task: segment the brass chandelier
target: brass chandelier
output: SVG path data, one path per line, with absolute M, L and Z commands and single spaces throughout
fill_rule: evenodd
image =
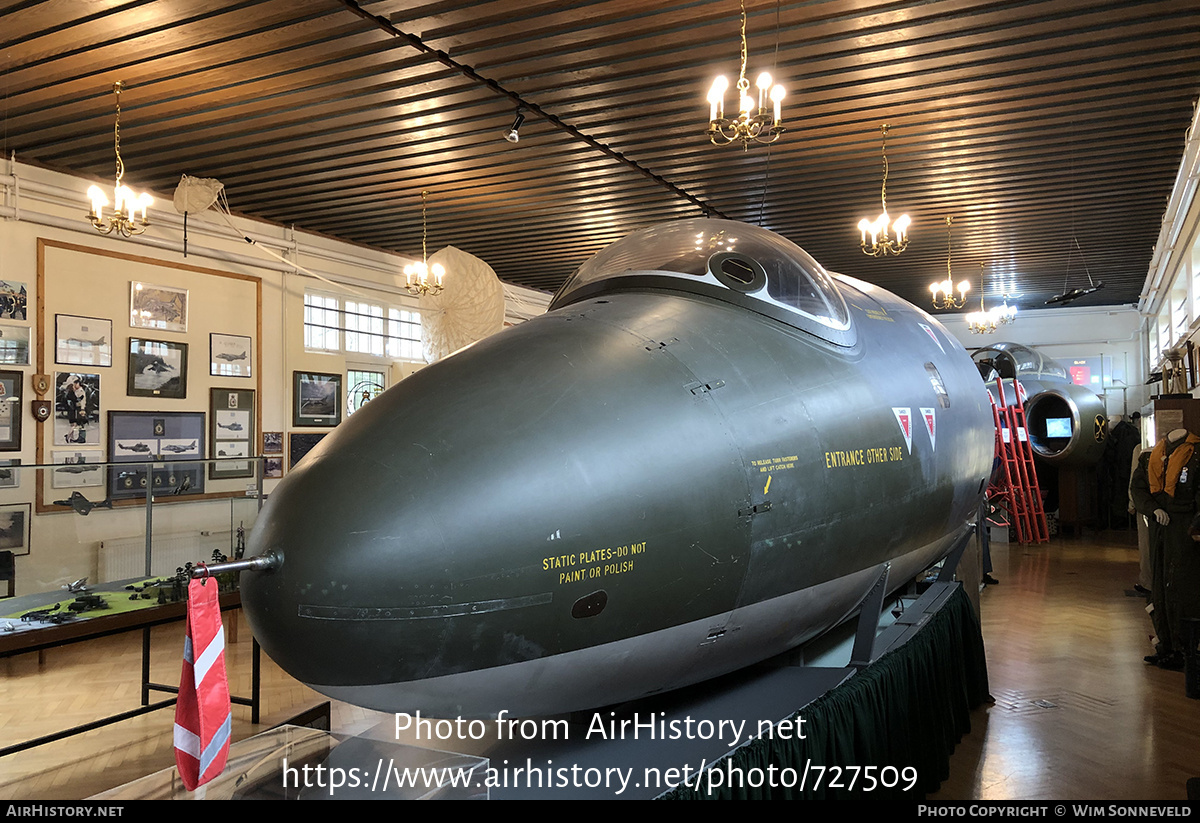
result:
M 750 83 L 746 76 L 747 53 L 745 0 L 741 0 L 741 65 L 739 78 L 736 85 L 738 96 L 738 116 L 731 118 L 725 118 L 724 96 L 729 86 L 728 81 L 723 75 L 715 79 L 707 97 L 710 107 L 709 127 L 706 133 L 713 144 L 721 146 L 739 142 L 746 151 L 752 142 L 767 144 L 775 142 L 785 130 L 781 123 L 781 102 L 786 93 L 782 85 L 774 84 L 771 75 L 763 71 L 758 77 L 755 84 L 758 90 L 756 111 L 752 116 L 751 112 L 755 107 L 755 101 L 750 95 Z M 767 96 L 772 104 L 772 110 L 768 113 L 766 106 Z
M 148 193 L 135 193 L 123 184 L 124 166 L 120 151 L 120 94 L 124 84 L 118 80 L 112 88 L 116 98 L 116 115 L 114 129 L 114 144 L 116 159 L 116 169 L 113 200 L 114 212 L 106 218 L 103 214 L 103 208 L 109 205 L 109 200 L 99 186 L 94 185 L 89 188 L 87 194 L 92 204 L 88 218 L 95 229 L 105 235 L 115 232 L 126 237 L 142 234 L 149 225 L 147 218 L 147 210 L 154 200 Z
M 889 254 L 898 255 L 906 249 L 909 241 L 907 230 L 911 222 L 906 213 L 891 224 L 886 205 L 886 187 L 889 167 L 886 155 L 886 138 L 890 125 L 885 123 L 881 125 L 883 176 L 881 193 L 882 211 L 873 223 L 864 217 L 857 225 L 861 233 L 860 249 L 869 256 L 885 256 Z M 889 229 L 894 230 L 895 240 L 890 236 Z M 868 233 L 871 237 L 869 245 L 867 239 Z
M 947 279 L 940 282 L 934 282 L 929 286 L 932 294 L 933 308 L 938 309 L 956 309 L 965 306 L 965 294 L 969 289 L 969 283 L 965 280 L 961 281 L 958 286 L 959 297 L 955 299 L 951 265 L 951 233 L 952 217 L 948 215 L 945 219 L 947 227 Z
M 431 268 L 428 263 L 427 246 L 427 226 L 426 211 L 427 199 L 430 192 L 426 190 L 421 192 L 422 200 L 422 262 L 406 265 L 403 270 L 406 277 L 406 289 L 415 296 L 438 295 L 443 289 L 444 267 L 436 262 Z
M 1015 322 L 1017 311 L 1016 306 L 1009 306 L 1005 294 L 1003 306 L 995 306 L 990 310 L 985 308 L 984 301 L 984 272 L 985 264 L 980 263 L 980 311 L 969 313 L 966 317 L 968 328 L 972 333 L 981 334 L 994 333 L 999 326 Z

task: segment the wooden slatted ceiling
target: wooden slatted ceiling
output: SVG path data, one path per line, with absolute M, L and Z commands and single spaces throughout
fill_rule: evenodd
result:
M 703 135 L 707 88 L 715 74 L 737 75 L 738 7 L 732 0 L 531 2 L 446 0 L 415 6 L 386 0 L 359 6 L 547 111 L 723 213 L 783 232 L 827 265 L 925 303 L 928 283 L 946 273 L 945 214 L 953 214 L 953 275 L 978 287 L 979 262 L 988 263 L 987 292 L 1018 294 L 1022 308 L 1036 308 L 1053 294 L 1103 279 L 1108 287 L 1079 304 L 1135 303 L 1146 272 L 1200 82 L 1200 0 L 987 2 L 964 0 L 836 0 L 802 3 L 749 2 L 750 76 L 767 67 L 787 85 L 787 132 L 779 144 L 745 151 L 710 146 Z M 590 254 L 638 227 L 701 213 L 697 205 L 533 114 L 515 146 L 503 140 L 516 104 L 378 27 L 348 0 L 218 2 L 214 0 L 54 0 L 1 5 L 0 54 L 4 55 L 4 152 L 104 178 L 111 177 L 112 80 L 124 79 L 122 144 L 131 183 L 169 193 L 182 173 L 219 178 L 235 210 L 412 255 L 420 251 L 420 191 L 429 189 L 430 248 L 453 244 L 488 261 L 503 279 L 551 291 Z M 889 123 L 889 211 L 913 216 L 912 244 L 899 258 L 869 259 L 857 251 L 857 221 L 879 211 L 879 123 Z

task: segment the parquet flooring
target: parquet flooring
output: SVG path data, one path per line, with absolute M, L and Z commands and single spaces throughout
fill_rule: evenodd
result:
M 1110 533 L 1085 539 L 1060 538 L 1039 547 L 995 546 L 992 560 L 1001 583 L 982 592 L 983 625 L 994 705 L 974 711 L 972 732 L 960 744 L 951 763 L 951 775 L 933 799 L 1185 799 L 1185 780 L 1200 773 L 1200 701 L 1185 698 L 1182 675 L 1144 665 L 1150 627 L 1142 599 L 1125 595 L 1139 572 L 1134 534 Z M 139 697 L 140 632 L 48 651 L 42 667 L 34 654 L 0 661 L 0 742 L 12 743 L 137 706 Z M 172 764 L 172 711 L 168 709 L 0 760 L 0 798 L 11 799 L 80 799 Z M 318 695 L 290 678 L 263 656 L 263 725 L 250 725 L 248 708 L 234 706 L 234 738 L 244 738 L 320 700 Z M 183 624 L 154 629 L 152 678 L 164 684 L 178 681 Z M 226 646 L 233 693 L 249 694 L 251 645 L 244 624 L 240 642 Z M 334 703 L 334 730 L 355 733 L 386 719 L 385 715 Z
M 1126 595 L 1139 574 L 1135 533 L 1112 532 L 1084 539 L 1060 538 L 1040 546 L 1013 546 L 992 552 L 999 584 L 982 591 L 981 611 L 993 705 L 973 712 L 972 731 L 955 752 L 948 781 L 932 799 L 1185 800 L 1187 778 L 1200 776 L 1200 701 L 1185 698 L 1183 673 L 1166 671 L 1145 664 L 1141 657 L 1152 652 L 1145 599 Z

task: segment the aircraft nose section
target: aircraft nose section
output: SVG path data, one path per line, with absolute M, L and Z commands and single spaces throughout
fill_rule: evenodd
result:
M 745 566 L 749 530 L 738 513 L 747 496 L 744 464 L 708 400 L 686 388 L 695 381 L 688 370 L 615 324 L 575 317 L 546 318 L 534 334 L 515 328 L 414 375 L 369 403 L 317 446 L 273 491 L 251 536 L 248 551 L 280 555 L 282 562 L 272 571 L 243 575 L 243 602 L 262 648 L 285 669 L 317 690 L 413 682 L 535 660 L 699 619 L 733 606 Z

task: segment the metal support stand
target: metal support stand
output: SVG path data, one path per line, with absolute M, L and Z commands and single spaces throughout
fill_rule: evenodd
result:
M 877 627 L 887 589 L 887 583 L 890 572 L 890 563 L 884 563 L 875 583 L 862 603 L 850 662 L 851 666 L 860 669 L 870 664 L 874 659 L 873 652 Z
M 971 538 L 980 524 L 971 524 L 965 532 L 953 546 L 947 556 L 937 579 L 938 583 L 952 583 L 960 560 Z

